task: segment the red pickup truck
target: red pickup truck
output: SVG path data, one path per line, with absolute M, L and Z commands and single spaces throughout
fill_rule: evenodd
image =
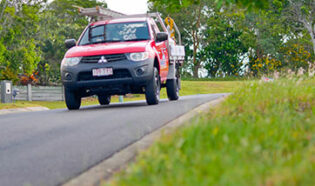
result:
M 65 44 L 68 49 L 61 64 L 61 77 L 65 90 L 65 100 L 68 110 L 79 109 L 81 104 L 81 98 L 97 94 L 100 105 L 109 105 L 112 95 L 139 94 L 145 94 L 146 100 L 149 105 L 159 104 L 160 95 L 160 88 L 166 87 L 169 100 L 177 100 L 179 96 L 180 82 L 179 67 L 183 59 L 182 53 L 180 58 L 176 58 L 176 53 L 184 47 L 177 48 L 174 40 L 170 36 L 164 25 L 161 25 L 164 29 L 162 33 L 152 16 L 130 16 L 103 20 L 90 23 L 85 29 L 77 42 L 73 39 L 66 40 Z M 175 55 L 171 55 L 171 49 Z

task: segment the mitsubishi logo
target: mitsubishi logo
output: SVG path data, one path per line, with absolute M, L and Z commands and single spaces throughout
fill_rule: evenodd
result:
M 102 56 L 98 62 L 99 63 L 107 63 L 108 62 L 104 56 Z

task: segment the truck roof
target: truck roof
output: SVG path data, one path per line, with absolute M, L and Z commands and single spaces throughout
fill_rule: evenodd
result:
M 108 20 L 96 21 L 98 22 L 91 23 L 91 26 L 101 25 L 106 24 L 115 23 L 119 23 L 134 22 L 142 22 L 147 21 L 148 18 L 146 17 L 135 17 L 137 18 L 133 17 L 135 18 L 117 18 Z

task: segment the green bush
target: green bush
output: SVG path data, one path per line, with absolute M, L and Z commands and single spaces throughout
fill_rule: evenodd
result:
M 213 109 L 207 114 L 195 118 L 191 125 L 181 129 L 171 136 L 164 136 L 161 141 L 152 146 L 149 150 L 141 154 L 134 163 L 112 180 L 111 184 L 116 185 L 315 185 L 315 106 L 315 78 L 307 80 L 279 80 L 272 82 L 249 82 L 233 94 L 217 108 Z

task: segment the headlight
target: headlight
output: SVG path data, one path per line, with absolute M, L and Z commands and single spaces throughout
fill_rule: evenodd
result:
M 64 66 L 73 66 L 77 65 L 80 61 L 82 57 L 74 57 L 72 58 L 64 58 L 62 61 L 61 65 Z
M 141 52 L 137 53 L 130 53 L 129 56 L 130 60 L 135 61 L 141 61 L 145 60 L 149 58 L 149 53 L 147 52 Z

